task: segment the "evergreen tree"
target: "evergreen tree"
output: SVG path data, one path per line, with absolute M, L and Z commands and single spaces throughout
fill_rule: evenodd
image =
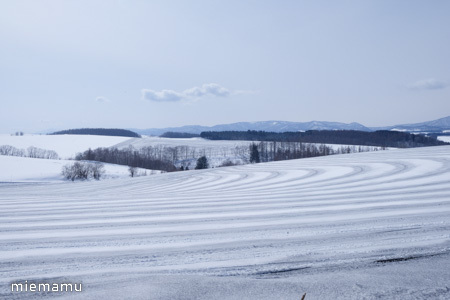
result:
M 209 164 L 207 159 L 206 156 L 201 156 L 203 157 L 198 158 L 196 167 L 194 168 L 197 169 L 205 169 L 209 168 Z
M 253 143 L 250 146 L 250 162 L 253 163 L 259 163 L 260 161 L 260 156 L 257 144 Z

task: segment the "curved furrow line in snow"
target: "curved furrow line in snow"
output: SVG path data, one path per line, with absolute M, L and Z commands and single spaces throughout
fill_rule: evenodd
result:
M 303 217 L 302 214 L 317 214 L 318 210 L 322 214 L 332 212 L 349 214 L 359 214 L 360 218 L 365 215 L 361 211 L 390 210 L 407 205 L 410 210 L 413 207 L 410 201 L 399 201 L 386 205 L 374 204 L 358 205 L 352 204 L 345 206 L 331 206 L 325 211 L 314 208 L 307 209 L 303 208 L 294 208 L 270 210 L 261 210 L 243 213 L 229 212 L 213 212 L 201 214 L 197 213 L 172 215 L 168 216 L 139 216 L 112 218 L 105 220 L 99 220 L 105 216 L 100 215 L 96 218 L 92 219 L 79 219 L 46 221 L 42 223 L 35 222 L 26 222 L 2 223 L 3 233 L 12 232 L 28 232 L 41 231 L 50 228 L 64 228 L 64 230 L 95 229 L 99 228 L 132 227 L 151 226 L 157 224 L 161 227 L 167 223 L 182 222 L 187 225 L 199 221 L 213 219 L 220 222 L 229 222 L 238 218 L 245 218 L 248 220 L 253 220 L 253 218 L 262 216 L 267 219 L 272 219 L 281 217 L 286 219 L 290 218 Z M 413 206 L 423 208 L 439 206 L 444 211 L 449 211 L 442 206 L 447 203 L 441 199 L 436 201 L 429 201 L 425 204 Z
M 86 213 L 97 208 L 103 208 L 105 204 L 109 204 L 107 209 L 125 207 L 132 205 L 141 209 L 151 205 L 154 208 L 158 208 L 158 205 L 167 208 L 172 207 L 177 209 L 177 207 L 194 206 L 223 206 L 227 205 L 227 201 L 223 195 L 222 197 L 204 205 L 204 202 L 208 200 L 208 197 L 203 201 L 197 197 L 193 200 L 185 201 L 178 199 L 180 201 L 170 202 L 163 199 L 159 201 L 151 201 L 146 199 L 119 201 L 116 202 L 112 201 L 95 202 L 89 201 L 89 206 L 83 203 L 79 203 L 75 201 L 68 201 L 71 203 L 63 202 L 59 205 L 56 203 L 47 203 L 44 205 L 36 203 L 32 205 L 25 205 L 23 209 L 17 208 L 8 208 L 15 204 L 3 205 L 4 211 L 1 215 L 5 216 L 19 212 L 23 213 L 27 211 L 42 212 L 46 212 L 55 210 L 59 208 L 58 212 L 61 213 L 65 210 L 70 211 L 76 210 L 78 207 L 82 207 Z M 304 201 L 306 199 L 309 201 L 315 198 L 317 203 L 320 199 L 316 195 L 309 193 L 303 193 L 299 195 L 291 195 L 279 192 L 279 196 L 283 195 L 283 203 Z M 262 202 L 273 202 L 264 195 L 262 200 L 258 199 L 262 196 L 254 194 L 243 204 L 243 196 L 235 202 L 236 195 L 233 195 L 230 205 L 236 205 L 254 203 L 255 205 Z M 386 191 L 382 190 L 381 192 L 376 189 L 371 191 L 365 190 L 364 197 L 373 196 L 383 197 L 387 194 L 391 195 L 396 194 L 391 190 Z M 343 198 L 354 198 L 355 191 L 352 193 L 344 191 L 339 193 L 333 193 L 329 194 L 336 203 Z M 407 191 L 396 192 L 405 195 L 417 193 L 424 193 L 423 186 L 412 186 L 411 189 L 407 188 Z M 435 181 L 430 188 L 430 192 L 437 190 L 444 191 L 445 187 L 440 189 Z M 440 184 L 444 186 L 447 184 L 447 181 L 441 181 Z M 319 193 L 322 197 L 327 196 L 327 193 Z M 281 206 L 284 204 L 276 204 Z
M 336 211 L 331 209 L 327 210 L 294 211 L 290 210 L 278 213 L 264 212 L 244 212 L 240 214 L 235 213 L 230 215 L 219 214 L 206 216 L 187 215 L 175 217 L 169 216 L 154 218 L 147 221 L 117 224 L 102 222 L 88 226 L 73 226 L 68 223 L 62 226 L 39 226 L 22 230 L 18 229 L 10 231 L 4 228 L 0 241 L 14 240 L 21 238 L 33 239 L 37 238 L 50 237 L 54 238 L 61 237 L 88 236 L 110 234 L 117 235 L 135 233 L 146 233 L 178 231 L 184 231 L 188 228 L 194 231 L 204 231 L 213 228 L 239 228 L 265 226 L 270 225 L 275 226 L 285 224 L 310 223 L 322 222 L 325 217 L 329 221 L 371 219 L 386 216 L 406 216 L 420 213 L 424 215 L 429 214 L 450 213 L 450 205 L 443 206 L 438 203 L 424 203 L 420 205 L 406 207 L 402 205 L 371 207 L 365 209 L 351 208 L 346 209 L 337 214 L 329 214 Z M 403 208 L 399 213 L 398 207 Z
M 88 274 L 96 268 L 101 272 L 122 272 L 126 270 L 139 270 L 146 273 L 237 275 L 268 274 L 272 272 L 308 267 L 308 272 L 366 265 L 386 258 L 444 254 L 450 252 L 450 164 L 450 147 L 434 147 L 429 149 L 396 150 L 373 153 L 364 153 L 188 172 L 181 172 L 129 179 L 94 182 L 55 184 L 28 184 L 0 185 L 0 268 L 5 282 L 17 278 L 26 278 L 59 274 L 64 276 Z
M 261 213 L 271 213 L 275 214 L 285 210 L 306 212 L 319 209 L 332 210 L 344 210 L 349 207 L 363 209 L 369 207 L 378 207 L 398 205 L 402 205 L 405 207 L 424 204 L 423 194 L 412 192 L 407 195 L 403 195 L 400 200 L 396 195 L 389 194 L 387 197 L 374 196 L 370 199 L 367 195 L 353 199 L 345 197 L 331 199 L 327 198 L 321 200 L 317 199 L 298 199 L 290 200 L 286 199 L 281 203 L 275 203 L 269 199 L 262 201 L 253 201 L 229 203 L 224 203 L 218 202 L 213 205 L 184 205 L 180 207 L 179 205 L 157 207 L 153 204 L 146 204 L 142 206 L 134 204 L 133 210 L 129 209 L 125 214 L 124 209 L 129 205 L 124 203 L 112 210 L 110 206 L 107 211 L 98 206 L 95 210 L 91 207 L 86 210 L 83 205 L 78 208 L 52 210 L 51 212 L 46 209 L 29 209 L 34 214 L 26 214 L 22 211 L 13 211 L 7 215 L 2 213 L 2 223 L 4 228 L 21 224 L 27 223 L 31 226 L 37 226 L 41 222 L 47 222 L 51 223 L 56 220 L 62 224 L 69 224 L 76 220 L 81 223 L 96 222 L 125 222 L 132 219 L 139 220 L 146 220 L 167 215 L 173 216 L 177 218 L 181 215 L 186 215 L 203 217 L 210 217 L 207 213 L 220 214 L 231 214 L 235 212 L 241 213 L 246 212 L 250 214 Z M 436 203 L 446 204 L 445 200 L 450 198 L 450 189 L 443 191 L 435 191 L 433 198 L 426 201 L 427 204 Z M 24 216 L 21 218 L 13 217 L 19 212 Z
M 391 201 L 392 196 L 402 195 L 404 197 L 417 195 L 422 198 L 427 192 L 432 194 L 437 192 L 442 194 L 449 191 L 447 181 L 441 181 L 441 188 L 435 184 L 424 191 L 423 186 L 417 186 L 406 191 L 399 191 L 395 194 L 393 191 L 375 190 L 371 192 L 366 191 L 362 197 L 358 192 L 323 193 L 317 194 L 306 193 L 298 194 L 278 193 L 278 196 L 282 196 L 283 201 L 273 201 L 272 196 L 262 195 L 253 195 L 246 197 L 233 195 L 228 197 L 222 196 L 213 201 L 207 202 L 209 198 L 204 196 L 200 197 L 194 197 L 189 199 L 177 198 L 168 201 L 164 199 L 151 200 L 147 199 L 141 199 L 114 201 L 108 201 L 81 203 L 75 201 L 71 201 L 59 203 L 35 203 L 32 205 L 26 205 L 14 208 L 14 204 L 3 205 L 1 216 L 6 217 L 19 213 L 25 217 L 30 217 L 31 213 L 42 214 L 56 213 L 63 216 L 66 212 L 74 213 L 82 215 L 100 211 L 107 213 L 121 211 L 127 207 L 132 206 L 128 211 L 137 210 L 141 212 L 148 210 L 153 214 L 163 213 L 166 208 L 168 213 L 175 214 L 180 211 L 195 209 L 199 211 L 211 209 L 226 209 L 228 205 L 240 210 L 248 208 L 253 210 L 261 208 L 268 204 L 271 208 L 291 206 L 303 207 L 323 205 L 334 205 L 351 201 L 358 203 L 374 201 L 381 203 L 385 201 Z M 387 196 L 390 196 L 387 200 L 383 199 Z

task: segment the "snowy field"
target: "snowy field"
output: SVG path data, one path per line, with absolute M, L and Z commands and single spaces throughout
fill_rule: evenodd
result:
M 450 143 L 450 136 L 439 136 L 437 137 L 438 139 L 439 140 Z
M 30 135 L 26 134 L 23 136 L 13 136 L 5 134 L 0 134 L 0 145 L 9 145 L 21 149 L 25 149 L 31 146 L 48 150 L 52 150 L 58 153 L 59 157 L 63 159 L 72 158 L 79 152 L 82 152 L 91 148 L 106 147 L 110 147 L 114 145 L 130 139 L 129 137 L 104 136 L 88 135 Z
M 24 157 L 4 156 L 0 155 L 0 183 L 37 182 L 61 182 L 66 181 L 61 174 L 63 166 L 68 164 L 72 165 L 75 161 L 65 160 L 37 159 Z M 104 166 L 105 173 L 101 180 L 109 179 L 124 178 L 131 176 L 129 174 L 128 167 L 119 165 L 105 163 Z M 154 173 L 158 173 L 161 171 L 153 170 L 155 171 L 138 168 L 138 173 L 147 172 L 148 175 Z
M 54 296 L 70 299 L 300 299 L 304 292 L 308 299 L 450 299 L 450 146 L 433 147 L 351 154 L 204 170 L 169 173 L 160 175 L 108 181 L 53 184 L 0 184 L 0 298 L 13 299 L 47 298 Z M 47 294 L 26 292 L 10 293 L 10 282 L 25 282 L 70 282 L 83 284 L 82 293 Z
M 141 138 L 133 138 L 126 141 L 120 143 L 115 146 L 121 148 L 125 148 L 131 145 L 135 148 L 140 148 L 148 146 L 153 146 L 162 145 L 170 147 L 183 146 L 208 149 L 209 148 L 231 148 L 242 145 L 247 146 L 251 141 L 220 140 L 211 140 L 200 138 L 167 138 L 148 136 L 144 136 Z

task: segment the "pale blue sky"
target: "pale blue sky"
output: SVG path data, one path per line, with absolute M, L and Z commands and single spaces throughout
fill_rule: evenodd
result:
M 0 133 L 8 133 L 20 130 L 27 132 L 84 127 L 148 128 L 188 125 L 210 125 L 244 121 L 284 120 L 304 122 L 314 120 L 364 123 L 367 127 L 426 121 L 450 115 L 450 1 L 223 1 L 127 1 L 0 0 L 0 102 Z

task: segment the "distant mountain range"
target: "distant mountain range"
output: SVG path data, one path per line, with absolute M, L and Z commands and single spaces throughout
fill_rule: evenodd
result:
M 438 133 L 443 131 L 450 130 L 450 116 L 431 121 L 419 123 L 409 124 L 398 125 L 385 127 L 374 127 L 370 129 L 374 130 L 393 130 L 413 132 L 434 132 Z
M 440 133 L 450 129 L 450 116 L 440 119 L 421 123 L 409 124 L 381 127 L 367 127 L 359 123 L 354 122 L 349 124 L 337 122 L 316 121 L 306 122 L 271 121 L 249 122 L 242 122 L 210 126 L 190 125 L 178 127 L 139 129 L 131 129 L 140 134 L 158 136 L 166 132 L 182 132 L 195 134 L 199 134 L 204 131 L 243 131 L 252 130 L 272 132 L 277 132 L 317 130 L 355 130 L 364 131 L 387 130 L 393 130 L 413 132 L 431 132 Z

